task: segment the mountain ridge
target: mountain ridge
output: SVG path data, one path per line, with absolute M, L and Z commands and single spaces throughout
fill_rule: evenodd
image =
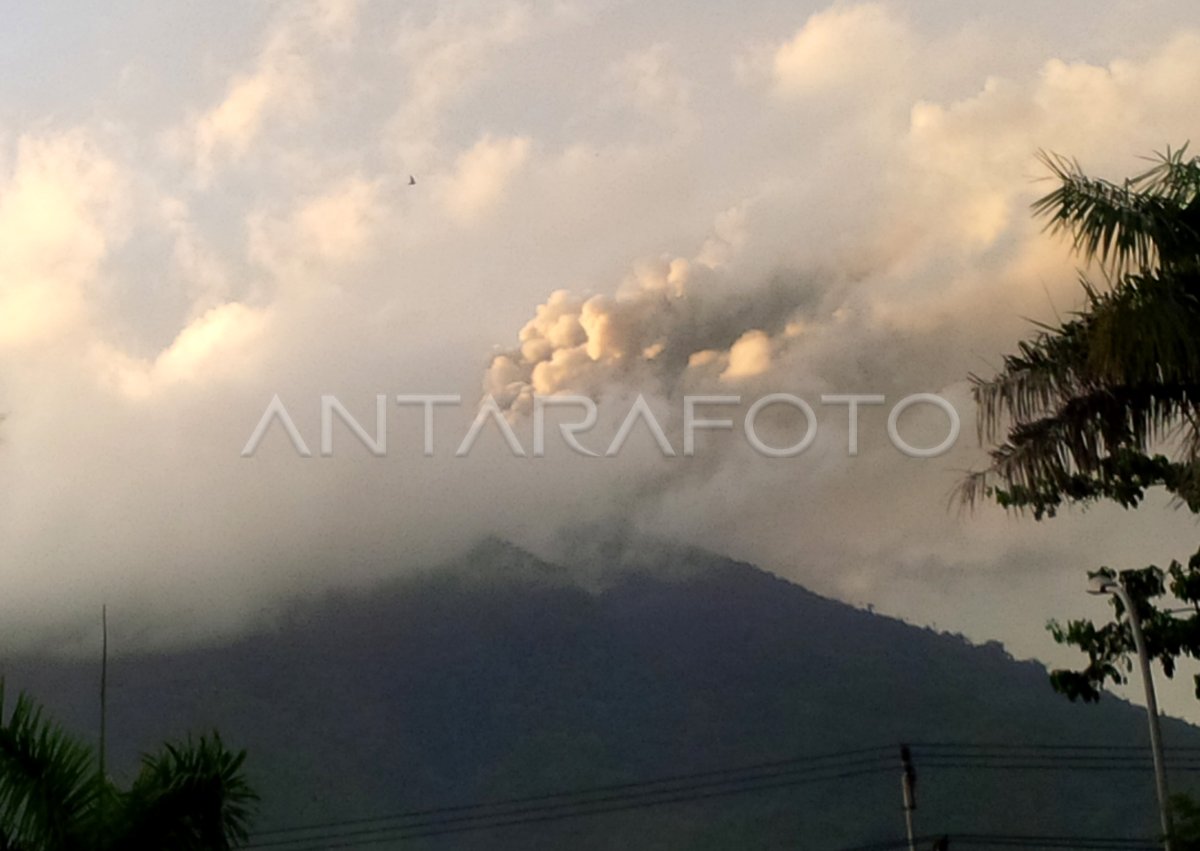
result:
M 662 545 L 600 556 L 588 549 L 578 565 L 549 562 L 511 545 L 486 540 L 458 561 L 360 591 L 331 593 L 295 606 L 270 628 L 223 645 L 110 659 L 110 762 L 117 772 L 131 772 L 138 754 L 162 740 L 217 726 L 230 744 L 249 749 L 249 767 L 265 798 L 260 829 L 360 818 L 421 807 L 494 800 L 817 754 L 912 742 L 1019 742 L 1145 745 L 1145 712 L 1116 698 L 1094 706 L 1073 705 L 1051 692 L 1043 666 L 1014 660 L 997 644 L 981 645 L 824 598 L 758 568 L 702 551 Z M 812 847 L 833 848 L 895 837 L 900 826 L 896 773 L 739 796 L 711 806 L 690 803 L 561 823 L 420 840 L 429 848 L 792 848 L 797 835 L 815 836 Z M 1153 787 L 1147 774 L 922 767 L 922 823 L 940 831 L 1093 834 L 1154 836 Z M 90 737 L 95 729 L 95 664 L 25 657 L 4 664 L 11 685 L 28 687 L 74 730 Z M 1167 719 L 1167 743 L 1200 746 L 1200 729 Z

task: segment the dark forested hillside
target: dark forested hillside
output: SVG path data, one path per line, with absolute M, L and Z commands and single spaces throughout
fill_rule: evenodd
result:
M 250 749 L 250 768 L 264 798 L 259 842 L 282 851 L 374 838 L 374 848 L 698 849 L 839 848 L 902 836 L 897 743 L 912 742 L 919 778 L 918 832 L 1153 836 L 1152 778 L 1146 769 L 1114 771 L 1049 750 L 1002 759 L 940 750 L 943 743 L 1145 744 L 1144 713 L 1113 698 L 1094 706 L 1072 705 L 1051 691 L 1041 666 L 1013 661 L 996 644 L 983 647 L 824 599 L 757 569 L 703 553 L 665 549 L 615 568 L 593 554 L 568 567 L 552 566 L 505 544 L 491 541 L 460 562 L 360 594 L 345 593 L 294 607 L 284 619 L 233 644 L 155 655 L 119 655 L 110 664 L 110 762 L 119 773 L 132 771 L 138 752 L 170 737 L 218 726 L 229 743 Z M 538 794 L 877 746 L 887 750 L 792 769 L 768 789 L 679 801 L 673 804 L 399 842 L 344 822 L 401 811 Z M 10 685 L 28 686 L 80 734 L 94 735 L 96 664 L 23 658 L 5 664 Z M 1168 722 L 1167 745 L 1200 745 L 1200 730 Z M 264 833 L 275 829 L 322 821 L 340 824 L 315 834 Z M 1140 749 L 1107 755 L 1147 763 Z

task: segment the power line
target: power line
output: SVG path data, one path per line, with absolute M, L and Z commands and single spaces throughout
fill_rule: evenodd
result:
M 1112 752 L 1116 751 L 1143 752 L 1148 745 L 1129 745 L 1073 743 L 1015 743 L 1010 741 L 1002 742 L 956 742 L 936 741 L 922 742 L 918 741 L 908 743 L 911 748 L 916 749 L 1002 750 L 1076 751 L 1103 751 Z M 1200 752 L 1200 746 L 1166 746 L 1164 750 L 1170 752 Z
M 394 816 L 348 823 L 328 823 L 320 828 L 291 828 L 287 832 L 307 835 L 251 843 L 247 848 L 283 848 L 298 849 L 304 843 L 352 838 L 370 841 L 377 841 L 510 826 L 707 799 L 830 781 L 878 773 L 891 770 L 891 762 L 878 757 L 860 758 L 814 768 L 797 768 L 722 779 L 597 796 L 578 796 L 574 799 L 532 806 L 501 809 L 499 804 L 478 805 L 466 813 L 455 815 L 444 814 L 451 810 L 469 808 L 443 808 L 441 816 L 413 821 L 411 816 Z M 325 845 L 304 847 L 350 847 Z M 398 830 L 404 836 L 392 836 Z M 364 826 L 369 820 L 375 826 Z M 405 823 L 383 824 L 388 821 Z
M 950 834 L 949 838 L 951 847 L 964 845 L 982 847 L 1024 847 L 1104 850 L 1109 849 L 1124 851 L 1160 851 L 1161 843 L 1146 839 L 1141 839 L 1110 837 L 1048 836 L 977 834 Z
M 1161 851 L 1161 844 L 1149 839 L 1109 837 L 1048 835 L 963 834 L 956 833 L 917 837 L 918 846 L 927 847 L 935 840 L 945 835 L 951 848 L 966 846 L 983 847 L 1016 847 L 1039 848 L 1088 849 L 1092 851 Z M 893 849 L 906 847 L 907 839 L 887 840 L 840 849 L 838 851 L 889 851 Z
M 643 780 L 600 785 L 470 804 L 459 804 L 398 812 L 386 815 L 287 827 L 261 832 L 259 836 L 265 837 L 305 831 L 423 817 L 552 801 L 556 799 L 581 797 L 696 781 L 730 775 L 753 774 L 791 766 L 810 765 L 814 768 L 824 767 L 823 763 L 831 763 L 837 767 L 844 767 L 846 760 L 859 761 L 872 758 L 881 761 L 890 755 L 891 748 L 881 746 L 826 753 L 662 776 Z
M 881 746 L 789 758 L 785 759 L 664 776 L 645 780 L 608 784 L 472 804 L 459 804 L 399 812 L 386 815 L 279 828 L 262 832 L 262 837 L 322 829 L 518 805 L 644 788 L 694 780 L 741 774 L 750 774 L 782 767 L 835 761 L 839 763 L 846 758 L 876 755 L 882 758 L 891 751 L 890 747 Z M 1141 753 L 1144 748 L 1115 745 L 978 743 L 926 742 L 910 745 L 915 750 L 938 749 L 933 753 L 923 755 L 920 763 L 934 767 L 959 768 L 963 759 L 980 760 L 1023 759 L 1017 751 L 1040 752 L 1067 751 L 1125 751 Z M 1072 768 L 1084 767 L 1081 763 L 1092 762 L 1110 764 L 1120 761 L 1122 769 L 1141 770 L 1142 764 L 1130 766 L 1131 757 L 1119 754 L 1107 756 L 1085 753 L 1066 753 L 1059 755 L 1046 753 L 1045 757 Z M 1200 754 L 1193 759 L 1173 762 L 1176 768 L 1200 766 Z M 1040 767 L 1036 763 L 1017 765 L 977 766 L 1003 768 Z M 1200 752 L 1200 748 L 1182 747 L 1167 750 Z M 970 753 L 952 753 L 946 749 L 970 750 Z M 984 753 L 983 749 L 1003 751 L 995 754 Z
M 901 839 L 886 840 L 840 849 L 837 851 L 890 851 L 890 849 L 903 848 L 907 848 L 908 844 L 907 838 L 899 838 Z M 921 843 L 927 844 L 935 837 L 916 837 L 915 841 Z
M 924 767 L 951 770 L 961 769 L 1007 771 L 1050 772 L 1125 772 L 1140 773 L 1152 771 L 1153 767 L 1150 763 L 1144 762 L 1133 765 L 1084 765 L 1065 763 L 984 763 L 948 762 L 946 763 L 923 763 Z M 1200 766 L 1171 768 L 1169 773 L 1193 773 L 1200 772 Z
M 316 851 L 357 847 L 385 842 L 526 825 L 670 805 L 870 775 L 892 770 L 889 747 L 872 747 L 770 761 L 486 802 L 425 808 L 378 816 L 286 827 L 260 833 L 247 848 L 286 851 Z M 1151 768 L 1136 746 L 1106 745 L 925 742 L 912 745 L 922 766 L 952 770 L 1089 771 L 1142 771 Z M 1029 837 L 970 834 L 955 837 L 956 844 L 989 841 L 1013 846 L 1037 841 L 1070 842 L 1086 840 L 1072 837 Z M 1173 771 L 1200 771 L 1200 755 L 1174 761 Z M 1200 752 L 1200 748 L 1186 747 L 1169 749 L 1184 753 Z M 1063 844 L 1042 847 L 1098 847 Z
M 550 822 L 568 819 L 636 810 L 672 804 L 688 803 L 755 792 L 788 788 L 819 782 L 852 778 L 893 770 L 891 765 L 866 768 L 824 776 L 801 778 L 778 782 L 749 785 L 697 794 L 678 795 L 610 804 L 597 807 L 591 801 L 574 805 L 583 808 L 568 812 L 532 813 L 514 818 L 506 818 L 511 813 L 501 813 L 486 817 L 495 820 L 471 824 L 462 824 L 479 817 L 464 817 L 452 818 L 428 824 L 405 825 L 388 828 L 383 827 L 322 837 L 301 837 L 287 841 L 287 851 L 329 851 L 395 841 Z M 242 846 L 249 849 L 280 846 L 269 844 L 252 844 Z

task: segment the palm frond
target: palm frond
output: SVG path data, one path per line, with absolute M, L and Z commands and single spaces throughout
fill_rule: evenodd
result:
M 1034 214 L 1048 219 L 1047 227 L 1054 232 L 1066 231 L 1072 235 L 1074 248 L 1088 261 L 1096 259 L 1117 279 L 1131 269 L 1151 267 L 1163 257 L 1175 258 L 1181 246 L 1189 246 L 1194 254 L 1197 234 L 1191 218 L 1180 213 L 1194 207 L 1200 188 L 1200 159 L 1183 159 L 1186 146 L 1173 154 L 1168 151 L 1156 166 L 1141 175 L 1118 184 L 1086 175 L 1077 161 L 1042 151 L 1039 157 L 1059 183 L 1059 187 L 1033 203 Z
M 1085 390 L 1088 384 L 1086 376 L 1087 349 L 1083 339 L 1085 329 L 1080 321 L 1071 321 L 1056 329 L 1042 331 L 1031 341 L 1023 341 L 1018 346 L 1018 353 L 1004 357 L 1004 370 L 989 380 L 971 374 L 972 392 L 978 413 L 977 425 L 981 442 L 991 442 L 1013 423 L 1027 422 L 1040 418 L 1053 411 L 1066 400 Z
M 70 737 L 57 726 L 44 718 L 41 707 L 25 694 L 19 695 L 7 719 L 3 721 L 4 709 L 3 684 L 0 680 L 0 835 L 9 848 L 50 849 L 83 849 L 94 826 L 95 806 L 100 786 L 90 748 Z
M 966 476 L 957 494 L 968 507 L 987 495 L 1012 505 L 1052 511 L 1060 502 L 1109 496 L 1126 505 L 1136 504 L 1148 482 L 1165 485 L 1185 504 L 1200 511 L 1200 334 L 1194 330 L 1200 326 L 1200 158 L 1187 158 L 1185 147 L 1159 155 L 1150 169 L 1119 184 L 1088 177 L 1076 161 L 1044 153 L 1040 156 L 1061 185 L 1034 204 L 1035 213 L 1049 218 L 1048 228 L 1071 232 L 1076 250 L 1104 266 L 1106 287 L 1080 277 L 1086 305 L 1058 326 L 1042 325 L 1008 357 L 998 375 L 985 379 L 971 375 L 980 441 L 995 445 L 988 469 Z M 1153 454 L 1166 442 L 1176 454 L 1162 465 Z
M 211 851 L 234 848 L 246 841 L 258 797 L 245 778 L 243 766 L 247 754 L 227 749 L 215 731 L 211 737 L 203 736 L 177 744 L 166 744 L 161 754 L 144 756 L 142 771 L 128 795 L 127 820 L 123 830 L 123 841 L 131 847 L 169 847 L 187 851 Z

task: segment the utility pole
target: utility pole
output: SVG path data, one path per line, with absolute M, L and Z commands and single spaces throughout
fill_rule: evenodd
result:
M 908 851 L 916 851 L 913 813 L 916 808 L 916 799 L 915 795 L 916 783 L 916 773 L 912 761 L 910 749 L 907 745 L 900 745 L 900 754 L 902 769 L 901 781 L 908 847 Z
M 1150 660 L 1141 626 L 1140 618 L 1133 600 L 1127 590 L 1119 580 L 1103 575 L 1096 575 L 1091 582 L 1089 593 L 1114 595 L 1122 604 L 1130 626 L 1144 687 L 1151 748 L 1164 850 L 1171 851 L 1171 839 L 1173 828 L 1158 709 L 1152 675 Z
M 100 682 L 100 720 L 99 743 L 99 772 L 102 783 L 106 775 L 106 716 L 107 712 L 106 699 L 107 673 L 107 622 L 106 605 L 102 605 L 102 658 Z

